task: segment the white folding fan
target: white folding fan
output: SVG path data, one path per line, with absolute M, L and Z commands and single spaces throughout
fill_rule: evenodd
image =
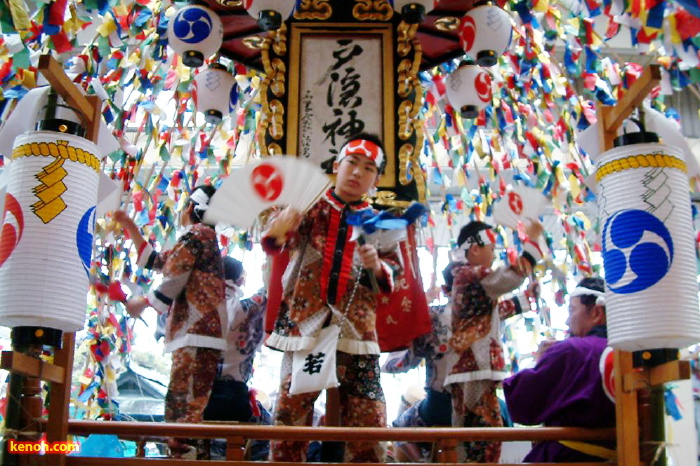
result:
M 303 212 L 309 208 L 330 186 L 332 182 L 319 166 L 294 156 L 276 156 L 264 158 L 234 171 L 223 181 L 210 201 L 204 220 L 209 223 L 222 223 L 248 229 L 260 213 L 272 206 L 291 206 Z
M 542 192 L 534 188 L 520 186 L 516 186 L 506 190 L 505 194 L 495 203 L 493 211 L 493 219 L 496 224 L 502 225 L 517 230 L 519 221 L 523 223 L 528 219 L 538 219 L 544 212 L 549 202 Z

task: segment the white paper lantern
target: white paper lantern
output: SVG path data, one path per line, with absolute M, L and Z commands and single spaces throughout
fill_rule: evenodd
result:
M 194 103 L 196 109 L 204 114 L 207 122 L 213 124 L 217 124 L 221 122 L 222 118 L 230 113 L 235 107 L 237 100 L 237 88 L 235 77 L 227 71 L 225 67 L 219 64 L 214 64 L 209 68 L 197 74 L 193 80 L 191 86 L 191 90 Z
M 394 10 L 401 13 L 403 21 L 409 24 L 416 24 L 422 22 L 426 14 L 431 11 L 436 7 L 437 1 L 433 0 L 393 0 L 393 6 Z
M 169 20 L 167 36 L 170 47 L 182 57 L 182 62 L 187 66 L 196 68 L 202 65 L 204 61 L 219 50 L 223 41 L 223 30 L 222 23 L 218 15 L 208 8 L 197 5 L 189 5 L 177 11 Z
M 655 143 L 642 143 L 618 147 L 601 154 L 596 172 L 606 286 L 606 298 L 608 337 L 610 346 L 628 351 L 634 351 L 661 348 L 681 348 L 700 342 L 700 315 L 698 308 L 694 235 L 685 162 L 681 153 L 671 146 Z
M 491 2 L 487 2 L 469 10 L 460 21 L 459 32 L 460 44 L 464 51 L 480 65 L 487 67 L 495 65 L 499 57 L 504 54 L 510 44 L 512 33 L 511 16 L 504 10 Z
M 89 281 L 100 158 L 96 145 L 86 139 L 74 135 L 45 131 L 27 132 L 16 138 L 10 166 L 0 238 L 0 323 L 10 327 L 45 327 L 68 332 L 74 332 L 83 329 L 86 313 L 86 298 Z
M 257 22 L 261 29 L 268 31 L 279 29 L 283 21 L 289 17 L 293 11 L 296 3 L 296 0 L 244 0 L 244 7 L 252 17 L 256 18 Z
M 458 110 L 463 118 L 475 118 L 478 114 L 479 110 L 490 104 L 492 99 L 491 78 L 490 74 L 480 66 L 472 63 L 465 63 L 449 75 L 446 81 L 446 94 L 448 101 L 454 108 Z

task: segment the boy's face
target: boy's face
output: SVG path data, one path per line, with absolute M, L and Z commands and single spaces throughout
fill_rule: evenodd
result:
M 336 181 L 335 192 L 343 201 L 348 202 L 358 201 L 373 187 L 377 185 L 379 181 L 379 171 L 374 161 L 363 155 L 349 154 L 339 161 L 334 161 L 334 171 L 337 175 Z
M 495 247 L 494 244 L 487 244 L 480 246 L 477 244 L 473 244 L 468 251 L 467 258 L 469 264 L 479 266 L 487 267 L 491 267 L 494 259 L 494 251 Z

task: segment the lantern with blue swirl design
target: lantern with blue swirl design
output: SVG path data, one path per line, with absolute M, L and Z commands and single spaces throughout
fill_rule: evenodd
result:
M 252 17 L 256 18 L 259 27 L 265 31 L 272 31 L 280 28 L 283 21 L 289 17 L 294 9 L 296 2 L 295 0 L 244 0 L 244 7 Z
M 486 70 L 470 61 L 465 61 L 454 71 L 449 75 L 446 81 L 446 94 L 448 102 L 457 110 L 458 110 L 463 118 L 473 118 L 477 117 L 479 111 L 491 103 L 492 97 L 491 80 L 491 76 Z
M 681 152 L 671 145 L 649 142 L 648 134 L 643 129 L 641 133 L 627 134 L 615 142 L 620 145 L 602 154 L 596 164 L 597 196 L 601 228 L 601 243 L 605 274 L 606 288 L 605 297 L 609 345 L 627 351 L 636 351 L 663 348 L 681 348 L 700 342 L 700 313 L 698 309 L 698 294 L 694 236 L 685 160 Z
M 465 52 L 481 66 L 488 67 L 495 65 L 499 57 L 504 54 L 510 45 L 512 33 L 512 21 L 510 15 L 504 10 L 488 0 L 483 3 L 477 3 L 475 7 L 469 10 L 460 21 L 459 32 L 460 43 Z
M 195 68 L 201 66 L 207 58 L 218 52 L 222 44 L 223 38 L 223 30 L 222 23 L 218 15 L 208 8 L 197 5 L 189 5 L 177 11 L 169 20 L 167 33 L 168 43 L 172 49 L 182 57 L 182 62 L 187 66 Z
M 235 107 L 237 102 L 237 85 L 234 76 L 222 65 L 217 63 L 212 65 L 207 69 L 197 74 L 193 80 L 191 87 L 192 95 L 195 107 L 198 111 L 204 114 L 206 122 L 212 124 L 217 124 L 221 122 L 222 118 L 231 113 Z
M 409 24 L 417 24 L 423 21 L 427 13 L 431 11 L 436 7 L 437 1 L 433 0 L 393 0 L 392 4 L 395 11 L 400 13 L 403 21 Z

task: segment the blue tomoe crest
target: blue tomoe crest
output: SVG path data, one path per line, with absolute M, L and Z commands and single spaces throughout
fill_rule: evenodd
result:
M 609 217 L 603 228 L 602 245 L 606 282 L 609 289 L 615 293 L 628 294 L 645 290 L 660 281 L 669 271 L 673 260 L 674 248 L 670 232 L 662 221 L 649 212 L 633 209 L 627 209 L 616 212 Z
M 207 39 L 211 33 L 213 26 L 213 21 L 208 12 L 200 8 L 185 8 L 177 13 L 173 19 L 174 23 L 173 27 L 173 31 L 176 37 L 182 41 L 190 44 L 199 43 Z

